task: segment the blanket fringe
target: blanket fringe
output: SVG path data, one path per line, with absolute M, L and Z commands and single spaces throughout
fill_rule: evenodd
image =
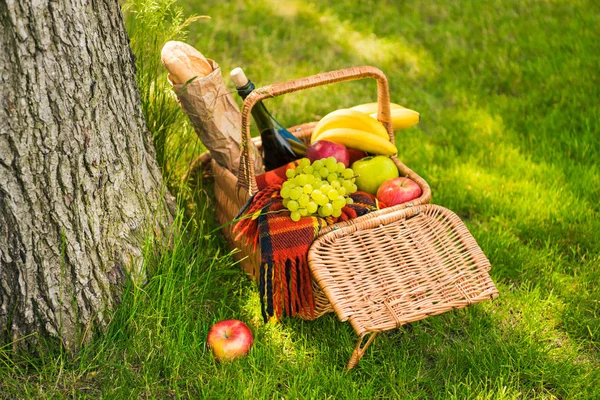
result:
M 299 316 L 309 319 L 314 319 L 316 308 L 313 290 L 313 284 L 307 258 L 308 249 L 322 227 L 345 219 L 354 218 L 376 209 L 376 204 L 368 194 L 357 192 L 351 196 L 356 203 L 345 206 L 342 215 L 339 219 L 331 217 L 326 219 L 315 217 L 298 224 L 291 221 L 288 211 L 284 209 L 279 195 L 280 185 L 272 185 L 263 189 L 253 196 L 252 200 L 245 204 L 239 215 L 244 215 L 233 228 L 233 232 L 237 233 L 236 240 L 244 240 L 247 244 L 251 244 L 255 250 L 260 247 L 262 260 L 259 275 L 259 291 L 261 303 L 261 313 L 265 323 L 274 315 L 278 320 L 285 316 Z

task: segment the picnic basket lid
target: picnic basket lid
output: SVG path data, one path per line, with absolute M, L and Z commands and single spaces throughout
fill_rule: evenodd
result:
M 308 255 L 309 265 L 314 278 L 323 290 L 341 321 L 349 320 L 358 335 L 392 329 L 407 323 L 496 297 L 498 292 L 489 275 L 490 263 L 467 228 L 457 215 L 441 206 L 426 204 L 382 215 L 375 213 L 373 217 L 332 231 L 318 238 L 312 245 Z

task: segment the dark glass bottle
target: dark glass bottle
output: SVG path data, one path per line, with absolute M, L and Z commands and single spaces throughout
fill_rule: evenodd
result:
M 263 152 L 263 159 L 266 171 L 272 170 L 304 156 L 307 146 L 294 136 L 274 119 L 264 105 L 261 100 L 252 107 L 251 113 L 259 131 L 261 136 Z M 254 84 L 247 78 L 241 68 L 235 68 L 230 74 L 233 81 L 236 85 L 237 90 L 242 99 L 245 99 L 255 88 Z

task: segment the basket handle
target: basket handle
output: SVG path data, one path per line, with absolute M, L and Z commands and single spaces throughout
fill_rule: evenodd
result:
M 244 101 L 242 109 L 242 135 L 240 164 L 238 176 L 238 188 L 244 189 L 250 196 L 258 191 L 257 187 L 253 162 L 249 144 L 251 139 L 250 129 L 251 117 L 251 111 L 254 105 L 261 100 L 314 87 L 366 78 L 374 78 L 377 82 L 378 109 L 377 118 L 387 130 L 391 140 L 394 144 L 394 136 L 390 113 L 390 98 L 387 78 L 380 69 L 370 66 L 361 66 L 327 72 L 258 88 L 252 91 Z

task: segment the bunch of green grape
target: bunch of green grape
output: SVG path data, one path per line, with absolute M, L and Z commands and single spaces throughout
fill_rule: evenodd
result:
M 311 164 L 308 158 L 301 159 L 295 169 L 290 169 L 286 171 L 287 180 L 283 183 L 280 193 L 283 199 L 283 204 L 291 213 L 291 219 L 296 222 L 304 216 L 318 215 L 322 217 L 339 217 L 342 213 L 342 208 L 347 204 L 352 204 L 353 200 L 348 196 L 358 190 L 354 180 L 354 173 L 352 169 L 346 167 L 342 162 L 338 162 L 334 157 L 316 160 Z

